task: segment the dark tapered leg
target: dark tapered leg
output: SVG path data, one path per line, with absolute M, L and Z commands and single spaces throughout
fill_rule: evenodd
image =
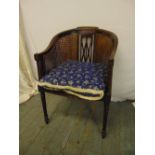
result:
M 49 121 L 48 116 L 47 110 L 46 103 L 45 91 L 43 87 L 39 87 L 40 94 L 41 96 L 42 106 L 44 114 L 44 118 L 47 125 Z
M 102 138 L 105 138 L 106 136 L 106 130 L 107 124 L 108 114 L 109 110 L 110 98 L 108 98 L 104 100 L 104 104 L 103 117 L 103 123 L 102 134 Z

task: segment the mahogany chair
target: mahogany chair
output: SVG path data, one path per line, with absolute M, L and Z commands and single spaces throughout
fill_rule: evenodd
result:
M 56 68 L 68 60 L 78 61 L 80 62 L 97 63 L 101 63 L 105 65 L 106 67 L 106 73 L 104 77 L 104 81 L 105 85 L 104 96 L 99 100 L 103 101 L 103 120 L 102 137 L 103 139 L 106 135 L 106 130 L 108 114 L 109 109 L 109 105 L 111 101 L 112 76 L 113 67 L 114 63 L 114 56 L 117 48 L 118 40 L 117 36 L 113 33 L 109 31 L 97 28 L 98 27 L 80 27 L 73 29 L 62 32 L 58 34 L 53 38 L 48 46 L 43 52 L 35 54 L 34 56 L 37 63 L 38 75 L 40 80 L 47 74 L 52 70 Z M 40 93 L 41 97 L 44 116 L 45 121 L 48 125 L 49 120 L 47 111 L 46 104 L 45 92 L 49 92 L 58 94 L 63 92 L 61 90 L 59 91 L 50 90 L 47 86 L 39 85 L 38 84 L 38 89 Z

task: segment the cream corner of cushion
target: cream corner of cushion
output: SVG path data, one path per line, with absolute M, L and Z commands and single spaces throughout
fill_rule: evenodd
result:
M 104 91 L 102 90 L 85 89 L 77 88 L 70 86 L 66 86 L 54 85 L 46 82 L 42 82 L 38 81 L 37 84 L 40 86 L 44 86 L 54 89 L 64 90 L 66 93 L 71 94 L 84 99 L 93 100 L 98 100 L 102 99 L 104 95 Z M 89 93 L 95 95 L 99 95 L 94 97 L 92 96 L 86 96 L 78 93 Z M 70 90 L 72 91 L 69 91 Z

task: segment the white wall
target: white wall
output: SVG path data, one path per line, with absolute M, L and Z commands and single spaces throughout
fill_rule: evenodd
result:
M 119 40 L 119 44 L 115 60 L 114 74 L 113 83 L 113 98 L 127 98 L 131 99 L 134 98 L 134 52 L 135 54 L 134 47 L 134 0 L 63 0 L 20 0 L 20 5 L 21 11 L 24 21 L 26 34 L 26 38 L 30 53 L 30 55 L 33 67 L 36 68 L 33 56 L 34 53 L 39 52 L 45 49 L 49 42 L 52 37 L 57 33 L 61 31 L 79 26 L 95 26 L 115 32 L 118 36 Z

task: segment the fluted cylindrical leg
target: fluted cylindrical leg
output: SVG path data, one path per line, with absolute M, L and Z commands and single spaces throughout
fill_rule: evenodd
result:
M 44 88 L 40 87 L 39 88 L 40 93 L 42 104 L 42 106 L 44 114 L 45 123 L 48 124 L 49 121 L 48 116 L 46 102 L 45 92 Z
M 104 100 L 103 113 L 103 121 L 102 134 L 102 138 L 105 138 L 106 136 L 107 120 L 108 118 L 109 109 L 110 101 L 110 97 L 108 97 L 108 98 Z

